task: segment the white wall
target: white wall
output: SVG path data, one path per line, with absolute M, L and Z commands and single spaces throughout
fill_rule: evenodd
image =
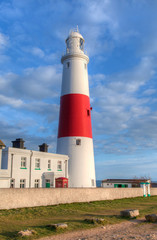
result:
M 72 56 L 64 61 L 63 66 L 62 88 L 61 94 L 62 96 L 64 95 L 73 93 L 82 94 L 89 96 L 88 74 L 87 65 L 87 60 L 86 60 L 80 56 L 74 57 L 72 54 Z M 69 68 L 66 67 L 68 61 L 70 63 Z M 85 69 L 85 65 L 86 63 L 86 67 Z
M 8 170 L 4 169 L 0 169 L 0 188 L 9 188 L 10 186 L 10 171 L 7 169 Z
M 80 140 L 81 138 L 81 145 L 76 146 L 76 141 L 77 137 L 61 137 L 63 138 L 58 138 L 57 143 L 57 152 L 63 154 L 63 153 L 68 155 L 69 157 L 69 186 L 72 187 L 96 187 L 95 178 L 95 166 L 94 162 L 93 143 L 93 139 L 84 137 L 79 137 Z M 92 185 L 92 184 L 92 179 L 94 183 L 94 185 Z
M 105 200 L 109 200 L 126 198 L 139 197 L 143 196 L 143 188 L 116 188 L 112 189 L 100 188 L 55 188 L 57 189 L 51 188 L 50 189 L 44 188 L 39 189 L 0 189 L 0 209 L 6 209 L 17 208 L 28 207 L 41 206 L 54 205 L 63 203 L 84 202 L 96 201 Z M 151 195 L 157 195 L 157 188 L 151 188 Z

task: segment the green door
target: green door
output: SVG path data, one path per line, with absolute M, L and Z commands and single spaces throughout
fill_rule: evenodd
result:
M 50 188 L 50 183 L 48 182 L 46 182 L 46 188 Z
M 46 179 L 46 188 L 50 188 L 50 179 Z

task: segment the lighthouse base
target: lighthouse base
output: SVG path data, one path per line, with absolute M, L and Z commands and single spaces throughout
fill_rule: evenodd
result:
M 61 137 L 63 138 L 58 138 L 57 145 L 57 153 L 61 154 L 65 154 L 69 156 L 69 162 L 68 166 L 69 176 L 69 187 L 96 187 L 95 174 L 94 158 L 93 147 L 93 140 L 92 138 L 82 137 Z

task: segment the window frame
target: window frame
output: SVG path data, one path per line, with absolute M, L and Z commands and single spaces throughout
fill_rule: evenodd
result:
M 26 179 L 20 179 L 20 188 L 26 188 Z
M 66 62 L 66 68 L 70 68 L 70 62 L 68 62 L 70 61 Z
M 81 146 L 81 139 L 79 138 L 77 139 L 76 140 L 76 146 Z
M 90 116 L 90 109 L 87 109 L 87 116 Z
M 35 158 L 35 169 L 38 170 L 40 169 L 40 158 Z
M 40 179 L 35 179 L 34 182 L 34 188 L 39 188 L 40 186 Z
M 58 160 L 57 163 L 57 171 L 62 171 L 62 161 Z
M 51 170 L 51 160 L 48 160 L 48 170 Z
M 10 179 L 10 188 L 15 188 L 15 179 L 11 178 L 13 179 Z
M 95 180 L 93 179 L 91 179 L 91 184 L 93 188 L 95 185 Z
M 19 168 L 23 169 L 26 169 L 27 167 L 27 157 L 21 157 L 21 167 Z

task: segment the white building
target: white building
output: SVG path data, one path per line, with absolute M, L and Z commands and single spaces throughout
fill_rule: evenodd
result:
M 69 157 L 67 155 L 55 154 L 46 152 L 42 152 L 43 148 L 41 147 L 47 147 L 47 144 L 39 146 L 41 151 L 37 151 L 29 150 L 25 149 L 23 143 L 24 141 L 22 139 L 18 139 L 12 143 L 13 145 L 18 143 L 19 147 L 23 147 L 21 148 L 13 147 L 9 147 L 4 149 L 0 149 L 0 188 L 28 188 L 51 187 L 55 187 L 55 179 L 59 177 L 64 177 L 68 178 L 68 161 Z
M 130 188 L 139 187 L 143 187 L 142 183 L 149 183 L 151 182 L 150 179 L 104 179 L 106 180 L 102 180 L 101 187 L 106 188 Z

